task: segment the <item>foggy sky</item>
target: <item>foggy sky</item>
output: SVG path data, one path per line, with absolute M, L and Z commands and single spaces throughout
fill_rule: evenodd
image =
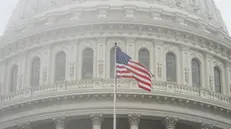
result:
M 5 27 L 12 13 L 12 12 L 16 5 L 18 0 L 1 0 L 0 3 L 0 36 L 4 31 Z M 228 13 L 231 13 L 231 0 L 214 0 L 218 7 L 221 11 L 223 18 L 227 26 L 230 33 L 231 33 L 231 15 Z

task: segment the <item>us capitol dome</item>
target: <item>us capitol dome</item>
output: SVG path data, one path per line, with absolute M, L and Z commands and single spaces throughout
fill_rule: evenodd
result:
M 130 79 L 119 79 L 117 95 L 117 129 L 231 129 L 231 39 L 218 9 L 212 0 L 20 0 L 15 8 L 4 33 L 0 38 L 0 85 L 1 89 L 0 110 L 0 129 L 112 129 L 113 107 L 114 67 L 114 43 L 117 42 L 119 47 L 136 61 L 140 62 L 155 75 L 152 79 L 153 89 L 150 93 L 138 88 L 136 80 Z

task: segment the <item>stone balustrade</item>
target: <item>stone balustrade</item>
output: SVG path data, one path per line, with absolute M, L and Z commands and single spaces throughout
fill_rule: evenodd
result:
M 1 96 L 1 105 L 14 104 L 17 102 L 19 102 L 24 99 L 30 99 L 31 97 L 35 97 L 39 100 L 39 96 L 43 96 L 48 97 L 55 94 L 58 95 L 62 93 L 63 92 L 71 92 L 77 94 L 84 94 L 95 93 L 99 92 L 110 93 L 113 91 L 114 84 L 114 80 L 113 79 L 110 79 L 106 80 L 90 80 L 72 81 L 66 82 L 68 81 L 47 85 L 43 85 L 38 87 L 25 89 L 20 90 L 16 92 Z M 118 80 L 118 92 L 125 93 L 128 91 L 131 93 L 138 91 L 139 91 L 139 94 L 147 94 L 154 95 L 158 93 L 159 96 L 159 94 L 163 94 L 164 96 L 173 95 L 177 97 L 177 96 L 181 98 L 184 97 L 184 99 L 200 99 L 205 101 L 214 102 L 214 104 L 229 105 L 231 104 L 231 97 L 201 88 L 193 87 L 171 83 L 163 82 L 153 82 L 153 89 L 151 93 L 146 92 L 141 89 L 138 88 L 136 81 L 124 79 L 120 79 L 122 80 Z

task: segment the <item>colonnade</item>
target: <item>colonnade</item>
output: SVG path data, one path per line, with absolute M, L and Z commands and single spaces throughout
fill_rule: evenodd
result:
M 104 121 L 104 117 L 103 114 L 92 114 L 91 113 L 90 118 L 92 122 L 92 129 L 102 129 L 102 125 Z M 141 115 L 139 114 L 128 114 L 128 121 L 130 125 L 130 129 L 139 129 L 139 124 L 141 119 Z M 177 129 L 176 126 L 177 122 L 179 121 L 177 117 L 172 117 L 166 116 L 162 121 L 163 126 L 164 124 L 165 129 Z M 55 125 L 55 129 L 66 129 L 65 126 L 65 117 L 57 117 L 59 118 L 54 118 L 53 121 Z M 205 123 L 201 123 L 199 128 L 196 129 L 214 129 L 212 125 L 210 124 Z M 31 125 L 31 123 L 27 122 L 29 123 L 26 123 L 19 125 L 18 126 L 19 129 L 33 129 Z

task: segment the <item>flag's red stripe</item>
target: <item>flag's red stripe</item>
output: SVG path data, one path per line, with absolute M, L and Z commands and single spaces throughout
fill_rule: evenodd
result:
M 134 76 L 121 75 L 120 75 L 116 77 L 123 78 L 133 78 L 134 80 Z
M 132 72 L 128 71 L 121 71 L 117 70 L 117 73 L 123 74 L 130 73 Z
M 117 65 L 115 66 L 120 69 L 121 68 L 127 68 L 125 66 Z
M 138 85 L 139 87 L 145 90 L 150 92 L 151 90 L 151 86 L 150 89 L 142 86 L 140 85 Z
M 145 73 L 150 77 L 151 77 L 150 73 L 148 72 L 147 68 L 145 68 L 145 66 L 142 65 L 143 64 L 138 63 L 131 60 L 129 62 L 133 63 L 140 66 L 140 67 L 143 67 L 144 69 L 140 69 L 141 68 L 135 67 L 139 69 L 139 71 L 141 71 Z M 145 70 L 144 69 L 145 69 Z
M 137 72 L 133 70 L 127 69 L 130 71 L 140 77 L 145 79 L 149 81 L 151 81 L 151 79 L 149 77 L 142 75 Z M 133 67 L 133 66 L 128 65 L 130 66 L 128 67 Z M 135 69 L 136 68 L 134 68 L 134 69 Z
M 150 78 L 150 75 L 148 71 L 146 69 L 146 71 L 131 64 L 128 64 L 128 66 L 132 68 L 145 74 Z
M 150 83 L 144 81 L 139 79 L 140 78 L 134 77 L 137 81 L 149 86 L 151 85 L 151 80 Z
M 128 61 L 130 62 L 126 65 L 116 65 L 117 70 L 115 71 L 118 73 L 117 76 L 119 78 L 131 78 L 135 79 L 138 83 L 138 86 L 143 89 L 150 92 L 151 90 L 151 77 L 147 69 L 142 65 L 133 61 Z M 132 75 L 129 75 L 130 74 Z

